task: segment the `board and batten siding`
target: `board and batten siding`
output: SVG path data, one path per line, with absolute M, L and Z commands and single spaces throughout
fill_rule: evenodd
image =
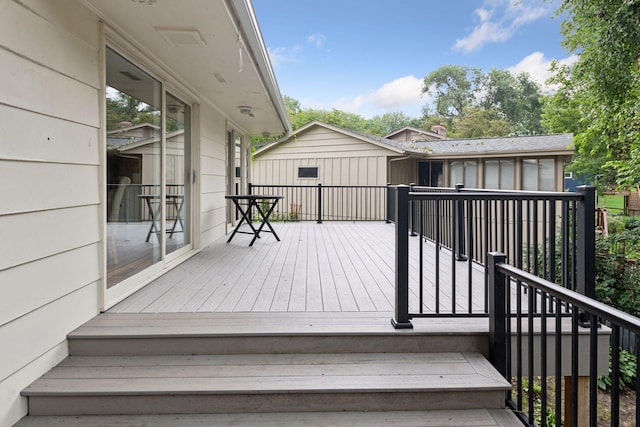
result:
M 253 166 L 253 183 L 265 185 L 315 185 L 319 183 L 326 185 L 385 185 L 387 181 L 387 158 L 398 154 L 391 151 L 362 140 L 342 134 L 326 128 L 317 126 L 307 130 L 300 135 L 296 135 L 254 157 Z M 318 179 L 298 178 L 298 170 L 300 166 L 318 166 Z
M 5 351 L 0 352 L 0 426 L 10 426 L 27 413 L 27 400 L 20 397 L 20 391 L 67 355 L 66 334 L 98 313 L 100 289 L 101 230 L 100 125 L 100 58 L 101 40 L 98 19 L 78 1 L 53 2 L 46 0 L 25 0 L 0 2 L 0 183 L 0 314 L 0 342 Z

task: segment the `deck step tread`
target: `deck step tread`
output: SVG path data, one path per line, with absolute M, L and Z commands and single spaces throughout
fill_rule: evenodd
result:
M 297 392 L 301 393 L 344 392 L 432 392 L 446 390 L 506 390 L 510 385 L 490 365 L 482 355 L 475 353 L 396 354 L 390 353 L 370 354 L 347 353 L 343 354 L 254 355 L 218 356 L 213 355 L 191 356 L 90 357 L 70 357 L 23 391 L 26 396 L 100 394 L 104 395 L 149 394 L 169 393 L 174 394 L 229 393 L 238 394 Z
M 384 412 L 349 411 L 337 412 L 253 413 L 221 414 L 151 415 L 109 416 L 33 416 L 23 418 L 15 427 L 33 427 L 45 425 L 51 427 L 84 427 L 113 426 L 142 427 L 153 426 L 157 427 L 174 426 L 190 427 L 207 425 L 226 426 L 271 426 L 296 427 L 302 425 L 335 427 L 348 425 L 354 427 L 387 426 L 395 426 L 454 427 L 458 426 L 481 427 L 514 427 L 522 425 L 511 411 L 504 409 L 476 409 L 472 410 L 391 411 Z
M 258 335 L 263 336 L 302 335 L 356 335 L 360 334 L 375 335 L 407 335 L 436 334 L 457 335 L 487 335 L 489 327 L 487 318 L 434 318 L 413 320 L 414 328 L 405 330 L 395 330 L 390 323 L 393 313 L 368 312 L 349 313 L 323 312 L 291 312 L 275 313 L 237 312 L 230 313 L 104 313 L 96 317 L 69 334 L 69 339 L 141 337 L 237 336 Z

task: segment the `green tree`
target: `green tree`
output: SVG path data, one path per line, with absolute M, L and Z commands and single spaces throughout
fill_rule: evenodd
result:
M 493 69 L 485 76 L 484 95 L 478 105 L 485 109 L 494 109 L 503 115 L 510 125 L 512 133 L 518 135 L 528 135 L 539 134 L 543 131 L 540 119 L 542 110 L 540 86 L 534 81 L 528 73 L 522 73 L 514 75 L 505 70 Z
M 640 176 L 640 82 L 639 60 L 640 56 L 640 0 L 613 1 L 607 0 L 565 0 L 559 10 L 559 14 L 566 14 L 568 18 L 562 23 L 563 43 L 570 51 L 579 54 L 579 61 L 572 67 L 570 88 L 574 89 L 573 99 L 581 104 L 581 116 L 585 126 L 575 138 L 576 147 L 581 158 L 585 159 L 589 156 L 600 156 L 608 161 L 604 163 L 617 171 L 617 183 L 624 185 L 637 184 Z
M 450 121 L 457 117 L 464 116 L 468 108 L 473 105 L 475 93 L 480 89 L 483 83 L 483 76 L 480 70 L 476 68 L 454 65 L 445 65 L 429 73 L 423 80 L 422 94 L 427 94 L 434 97 L 434 103 L 435 113 L 448 121 Z
M 450 128 L 460 127 L 462 123 L 466 129 L 457 134 L 484 134 L 481 136 L 503 136 L 503 133 L 493 134 L 495 132 L 509 132 L 509 134 L 523 135 L 540 134 L 543 130 L 540 120 L 542 110 L 540 86 L 526 73 L 514 75 L 505 70 L 493 69 L 485 74 L 476 68 L 453 65 L 446 65 L 430 73 L 423 80 L 423 92 L 433 96 L 433 108 L 427 105 L 423 110 L 423 123 L 430 116 L 434 115 L 447 122 Z M 481 116 L 494 121 L 491 130 L 469 132 L 469 128 L 481 123 L 474 122 Z M 463 118 L 473 110 L 474 116 L 467 124 Z M 478 110 L 486 110 L 481 114 Z M 497 112 L 501 117 L 496 117 Z M 505 120 L 508 125 L 504 125 Z
M 573 172 L 577 176 L 589 182 L 610 183 L 615 182 L 615 174 L 611 168 L 605 166 L 608 159 L 607 149 L 594 134 L 586 131 L 592 116 L 591 99 L 572 76 L 573 67 L 561 66 L 557 63 L 552 63 L 552 70 L 553 76 L 548 83 L 555 85 L 558 89 L 552 94 L 543 97 L 542 102 L 543 106 L 541 120 L 544 130 L 549 133 L 573 133 L 577 150 L 572 161 L 567 167 L 567 171 Z M 595 180 L 597 175 L 604 175 L 604 179 Z
M 508 121 L 497 111 L 494 109 L 473 108 L 468 111 L 466 115 L 462 117 L 458 117 L 453 120 L 453 128 L 450 136 L 457 138 L 475 138 L 508 135 L 512 133 L 512 128 Z
M 136 98 L 128 95 L 122 92 L 117 91 L 114 95 L 108 97 L 106 101 L 106 108 L 107 130 L 113 130 L 117 129 L 119 123 L 124 122 L 130 122 L 134 125 L 144 123 L 160 125 L 160 111 L 151 106 L 145 104 Z
M 415 118 L 412 118 L 402 112 L 393 112 L 385 113 L 382 115 L 377 115 L 368 121 L 367 128 L 367 133 L 375 135 L 383 136 L 397 130 L 408 126 L 415 127 L 419 127 L 419 120 Z

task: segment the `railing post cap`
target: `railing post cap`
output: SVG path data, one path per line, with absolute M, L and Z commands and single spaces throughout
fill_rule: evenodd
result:
M 597 187 L 593 185 L 581 185 L 576 187 L 576 190 L 583 191 L 592 191 L 597 189 Z

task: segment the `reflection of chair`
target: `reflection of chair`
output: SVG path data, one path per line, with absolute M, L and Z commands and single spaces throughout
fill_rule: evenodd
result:
M 108 218 L 108 222 L 115 222 L 119 220 L 119 211 L 121 206 L 122 200 L 126 186 L 131 183 L 131 179 L 127 176 L 119 177 L 118 186 L 113 196 L 112 200 L 111 207 Z

